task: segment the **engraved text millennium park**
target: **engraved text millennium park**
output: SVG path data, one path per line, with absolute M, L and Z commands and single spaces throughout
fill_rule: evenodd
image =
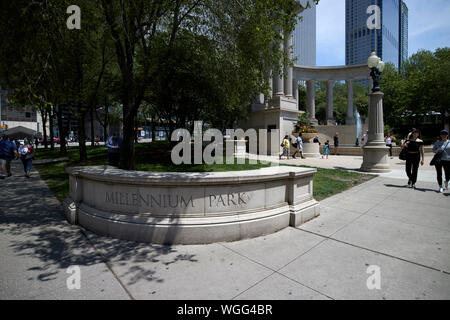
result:
M 116 205 L 135 207 L 166 208 L 195 208 L 196 199 L 195 201 L 192 196 L 186 197 L 180 195 L 166 194 L 146 194 L 134 193 L 112 192 L 106 192 L 105 203 L 110 203 Z M 249 199 L 248 195 L 244 192 L 240 192 L 238 193 L 232 193 L 217 195 L 208 195 L 205 199 L 206 203 L 209 203 L 209 207 L 223 207 L 235 205 L 245 205 L 248 203 Z

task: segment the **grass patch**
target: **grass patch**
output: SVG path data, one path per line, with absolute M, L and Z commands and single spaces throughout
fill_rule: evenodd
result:
M 177 166 L 172 163 L 170 155 L 170 148 L 168 142 L 154 142 L 156 143 L 140 144 L 136 145 L 136 170 L 140 171 L 161 172 L 213 172 L 236 171 L 254 170 L 270 166 L 270 164 L 260 162 L 256 165 L 250 164 L 247 159 L 245 164 L 224 165 L 183 165 Z M 87 146 L 88 161 L 83 163 L 79 163 L 78 147 L 69 147 L 67 156 L 69 161 L 39 165 L 36 166 L 39 171 L 41 176 L 58 199 L 62 201 L 68 196 L 69 192 L 68 174 L 66 172 L 66 167 L 108 165 L 106 146 Z M 331 196 L 342 192 L 350 188 L 370 180 L 376 176 L 342 170 L 317 168 L 317 172 L 314 176 L 313 182 L 314 186 L 313 194 L 315 199 L 320 201 Z M 56 147 L 54 151 L 39 149 L 36 155 L 37 160 L 60 158 L 59 150 Z
M 216 172 L 254 170 L 271 166 L 270 164 L 261 162 L 257 164 L 252 164 L 246 159 L 245 164 L 238 164 L 235 158 L 235 165 L 209 165 L 205 164 L 197 165 L 183 165 L 177 166 L 172 163 L 169 144 L 165 142 L 157 142 L 153 143 L 141 144 L 136 145 L 136 170 L 140 171 L 159 172 Z M 79 161 L 78 147 L 72 147 L 68 148 L 67 156 L 69 160 L 64 162 L 35 165 L 41 176 L 58 199 L 62 201 L 68 196 L 69 190 L 68 175 L 66 171 L 66 167 L 108 165 L 107 150 L 105 146 L 87 146 L 88 161 L 83 163 Z M 59 151 L 59 147 L 52 151 L 44 149 L 39 149 L 36 154 L 36 160 L 52 159 L 61 158 Z
M 372 175 L 364 174 L 342 170 L 317 168 L 318 172 L 314 176 L 313 180 L 314 188 L 314 198 L 319 201 L 320 201 L 331 196 L 342 192 L 360 184 L 369 181 L 377 176 Z
M 317 169 L 317 173 L 314 175 L 313 182 L 313 195 L 316 200 L 320 201 L 332 196 L 338 194 L 358 185 L 377 177 L 376 175 L 372 175 L 338 169 L 326 169 L 307 166 L 285 165 L 286 166 L 309 168 L 313 168 Z

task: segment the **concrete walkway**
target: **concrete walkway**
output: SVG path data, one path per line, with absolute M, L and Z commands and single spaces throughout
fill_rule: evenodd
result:
M 420 181 L 418 190 L 406 189 L 404 180 L 380 177 L 321 202 L 321 217 L 298 228 L 289 228 L 272 235 L 238 242 L 191 246 L 161 246 L 121 241 L 98 236 L 65 223 L 60 205 L 34 170 L 32 179 L 25 179 L 16 161 L 12 178 L 0 181 L 2 188 L 2 200 L 0 204 L 0 299 L 234 299 L 238 300 L 255 299 L 450 299 L 450 193 L 440 194 L 435 192 L 435 183 Z M 81 267 L 81 289 L 69 290 L 66 284 L 68 277 L 67 268 L 74 265 Z M 366 282 L 371 275 L 367 273 L 369 266 L 377 266 L 381 273 L 381 290 L 369 290 Z
M 363 156 L 340 156 L 330 155 L 329 159 L 313 158 L 299 159 L 299 158 L 287 160 L 285 156 L 280 162 L 276 156 L 258 156 L 260 157 L 257 159 L 274 162 L 279 162 L 280 164 L 301 165 L 329 169 L 341 169 L 354 171 L 358 171 L 358 173 L 363 161 Z M 398 156 L 393 158 L 388 158 L 388 163 L 390 164 L 392 171 L 388 173 L 380 174 L 376 174 L 382 177 L 394 178 L 408 181 L 405 170 L 405 161 L 399 160 Z M 434 154 L 425 154 L 425 161 L 424 166 L 419 167 L 418 182 L 436 182 L 436 188 L 437 186 L 435 167 L 429 165 L 432 159 Z M 250 155 L 250 158 L 257 158 L 253 155 Z

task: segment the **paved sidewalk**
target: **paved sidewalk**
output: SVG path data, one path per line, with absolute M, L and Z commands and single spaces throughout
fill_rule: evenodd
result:
M 321 202 L 321 216 L 299 228 L 289 228 L 272 235 L 238 242 L 191 246 L 164 246 L 133 243 L 98 236 L 64 222 L 62 208 L 35 171 L 30 181 L 23 177 L 16 162 L 13 177 L 1 182 L 3 196 L 0 206 L 0 299 L 234 299 L 238 300 L 255 299 L 450 299 L 450 193 L 440 194 L 435 192 L 435 183 L 422 181 L 416 190 L 406 188 L 403 180 L 380 177 Z M 81 267 L 81 289 L 69 291 L 66 286 L 67 268 L 73 264 Z M 381 273 L 381 290 L 368 290 L 367 285 L 367 268 L 373 265 L 379 266 Z
M 276 156 L 258 156 L 262 160 L 274 162 L 279 162 L 280 164 L 299 165 L 315 167 L 327 169 L 341 169 L 355 171 L 359 171 L 363 162 L 363 156 L 340 156 L 330 155 L 329 159 L 313 158 L 299 159 L 301 158 L 286 160 L 285 156 L 280 162 Z M 408 181 L 405 170 L 405 161 L 399 160 L 398 156 L 393 158 L 394 159 L 388 158 L 388 163 L 390 164 L 392 171 L 388 173 L 376 174 L 382 177 L 400 179 Z M 437 182 L 435 168 L 429 165 L 433 157 L 433 154 L 425 154 L 425 164 L 419 168 L 418 178 L 418 182 L 435 182 L 437 187 Z M 251 155 L 249 157 L 254 159 L 257 156 Z

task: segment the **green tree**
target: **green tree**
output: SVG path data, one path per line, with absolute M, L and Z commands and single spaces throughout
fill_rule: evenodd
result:
M 284 36 L 279 33 L 280 27 L 289 32 L 294 28 L 296 15 L 303 7 L 295 0 L 246 0 L 242 1 L 214 0 L 181 0 L 169 1 L 125 0 L 120 3 L 109 0 L 102 0 L 101 4 L 115 47 L 117 62 L 121 72 L 121 102 L 123 106 L 125 169 L 134 169 L 134 124 L 139 108 L 146 97 L 162 119 L 166 120 L 172 129 L 177 121 L 186 122 L 187 118 L 180 110 L 180 97 L 185 97 L 194 91 L 188 88 L 179 90 L 180 76 L 186 73 L 185 66 L 180 67 L 172 64 L 184 61 L 193 62 L 193 70 L 200 65 L 198 59 L 202 54 L 188 56 L 180 44 L 184 41 L 193 42 L 200 41 L 202 50 L 212 54 L 207 61 L 217 62 L 217 67 L 211 66 L 200 74 L 198 80 L 212 79 L 209 70 L 216 73 L 217 80 L 211 84 L 202 83 L 211 89 L 204 98 L 199 93 L 204 92 L 205 88 L 197 90 L 196 98 L 190 99 L 189 104 L 201 98 L 204 106 L 212 95 L 219 103 L 211 104 L 210 114 L 218 115 L 212 118 L 210 123 L 225 122 L 242 114 L 252 95 L 268 91 L 268 84 L 265 80 L 265 71 L 272 67 L 281 70 L 280 61 L 287 59 L 279 49 Z M 187 115 L 196 116 L 202 112 L 198 111 Z M 167 94 L 170 89 L 174 90 L 175 95 Z M 190 80 L 194 74 L 188 70 Z M 224 103 L 220 103 L 222 99 L 226 99 Z M 220 86 L 214 85 L 221 81 Z

